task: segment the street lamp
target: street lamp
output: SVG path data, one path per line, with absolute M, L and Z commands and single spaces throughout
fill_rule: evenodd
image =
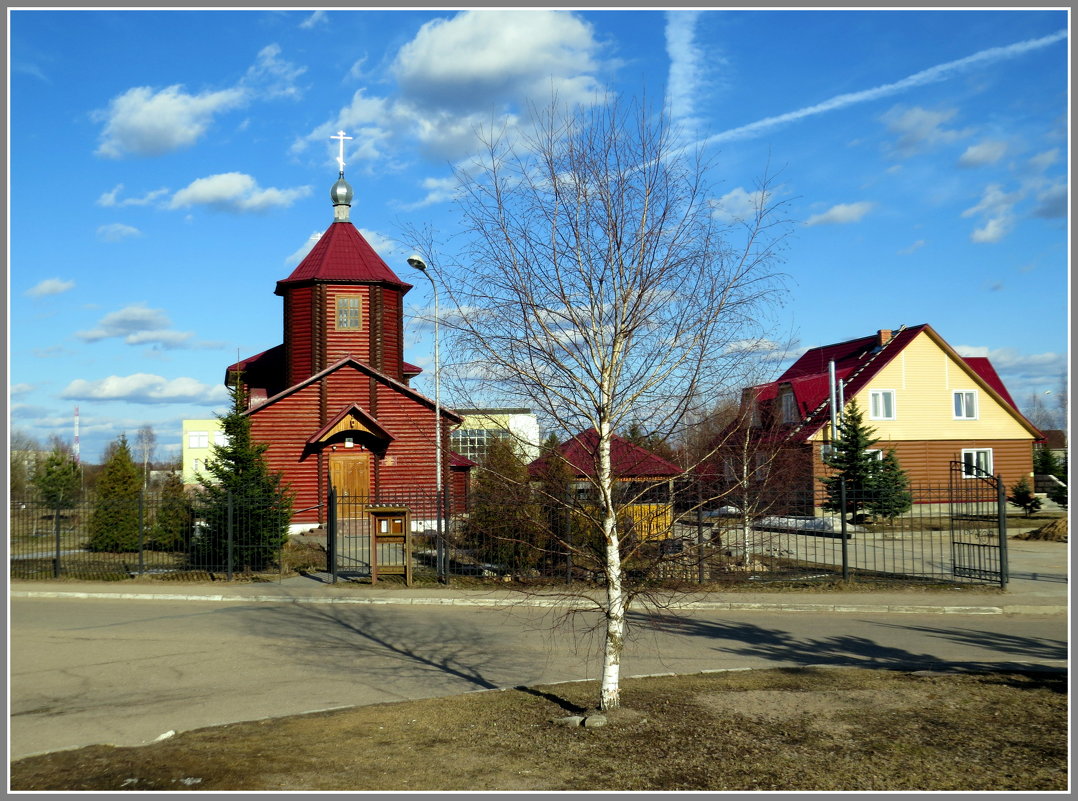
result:
M 435 455 L 437 500 L 436 505 L 436 569 L 439 581 L 446 581 L 445 557 L 443 537 L 443 486 L 441 426 L 439 343 L 439 302 L 437 288 L 432 276 L 427 272 L 427 265 L 418 254 L 414 254 L 406 259 L 409 265 L 422 273 L 431 283 L 434 300 L 434 374 L 435 396 Z

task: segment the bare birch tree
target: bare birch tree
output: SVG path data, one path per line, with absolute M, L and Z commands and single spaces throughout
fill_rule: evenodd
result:
M 625 533 L 621 528 L 611 450 L 612 434 L 635 423 L 665 438 L 674 437 L 694 412 L 712 403 L 719 388 L 737 381 L 739 362 L 747 351 L 738 344 L 759 335 L 763 318 L 782 286 L 774 267 L 784 228 L 766 181 L 759 186 L 751 214 L 731 224 L 720 223 L 706 179 L 709 170 L 696 153 L 681 148 L 662 118 L 641 104 L 611 102 L 565 114 L 553 102 L 526 137 L 486 137 L 482 158 L 459 176 L 466 241 L 459 269 L 440 264 L 444 288 L 457 309 L 445 318 L 453 360 L 469 365 L 470 396 L 532 408 L 553 428 L 568 435 L 594 428 L 594 520 L 602 553 L 604 652 L 599 705 L 603 710 L 619 706 L 620 661 L 626 634 Z

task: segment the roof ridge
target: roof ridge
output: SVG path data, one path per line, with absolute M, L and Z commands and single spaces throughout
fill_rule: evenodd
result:
M 886 350 L 907 327 L 902 323 L 887 341 L 881 344 L 880 348 L 871 354 L 867 360 L 844 379 L 836 379 L 836 384 L 848 385 Z M 822 411 L 824 407 L 831 403 L 830 394 L 796 426 L 790 432 L 788 438 L 798 433 L 811 421 L 816 414 Z

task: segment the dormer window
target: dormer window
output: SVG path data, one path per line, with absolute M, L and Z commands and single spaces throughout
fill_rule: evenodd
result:
M 337 297 L 336 320 L 336 330 L 359 330 L 361 326 L 360 295 L 343 295 Z
M 784 423 L 790 424 L 799 422 L 799 418 L 796 401 L 792 391 L 788 390 L 781 395 L 781 405 L 782 419 Z

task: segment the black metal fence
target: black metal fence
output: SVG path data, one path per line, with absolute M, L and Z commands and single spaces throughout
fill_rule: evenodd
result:
M 120 579 L 139 575 L 232 577 L 280 575 L 299 566 L 337 578 L 365 581 L 401 575 L 408 583 L 462 580 L 558 584 L 602 581 L 603 541 L 595 500 L 582 494 L 555 504 L 538 495 L 501 506 L 477 505 L 444 513 L 434 492 L 414 492 L 366 498 L 327 498 L 328 520 L 309 535 L 286 542 L 280 511 L 240 498 L 228 498 L 210 513 L 148 494 L 109 509 L 91 499 L 69 509 L 51 509 L 35 500 L 11 504 L 10 561 L 12 578 Z M 997 484 L 959 474 L 949 486 L 911 488 L 911 508 L 892 517 L 813 510 L 813 514 L 789 514 L 797 505 L 775 493 L 694 504 L 697 487 L 640 498 L 623 508 L 618 521 L 627 578 L 642 582 L 721 583 L 815 582 L 837 578 L 883 581 L 1007 584 L 1005 502 Z M 289 551 L 301 541 L 305 556 L 290 560 Z
M 224 493 L 213 503 L 197 506 L 184 496 L 142 493 L 124 498 L 89 498 L 58 508 L 33 498 L 10 503 L 9 536 L 10 576 L 23 579 L 68 578 L 95 580 L 115 580 L 145 575 L 192 576 L 231 579 L 238 575 L 272 574 L 280 571 L 287 538 L 287 511 L 261 500 Z

